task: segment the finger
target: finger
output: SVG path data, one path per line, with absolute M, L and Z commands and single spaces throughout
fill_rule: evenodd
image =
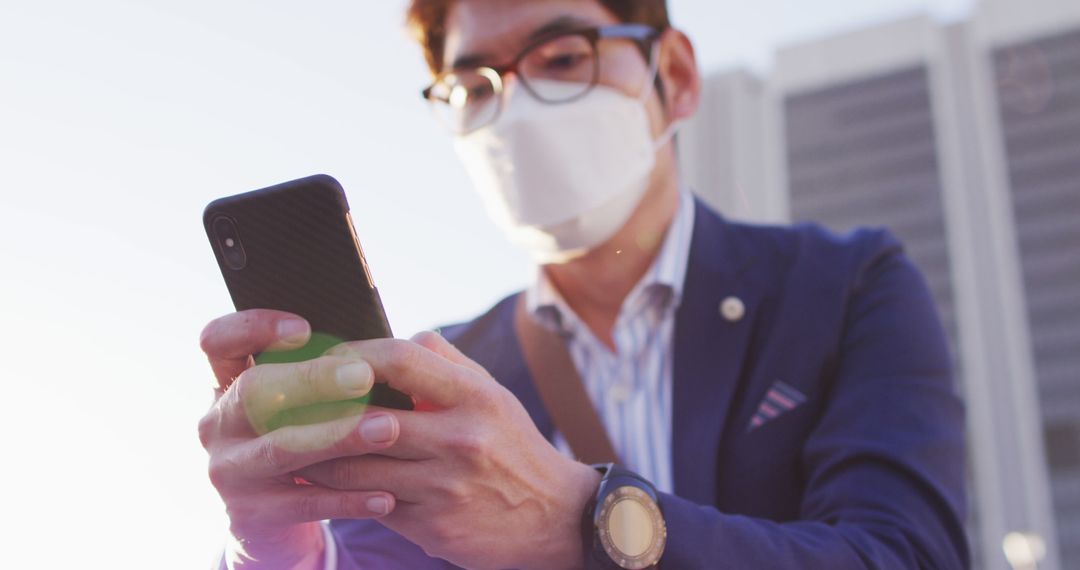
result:
M 384 491 L 394 494 L 399 501 L 408 502 L 417 502 L 429 493 L 431 488 L 440 486 L 445 482 L 434 471 L 429 461 L 408 461 L 377 455 L 368 455 L 359 457 L 347 457 L 312 465 L 296 473 L 317 486 L 340 491 L 359 491 L 363 492 Z
M 359 455 L 375 452 L 381 455 L 398 459 L 411 460 L 431 459 L 443 454 L 453 441 L 451 434 L 459 431 L 448 423 L 448 416 L 444 414 L 393 410 L 377 407 L 369 407 L 361 414 L 352 414 L 359 417 L 348 418 L 356 423 L 357 434 L 367 443 L 353 448 L 347 440 L 344 447 L 340 452 L 322 457 L 308 463 L 351 455 Z M 321 443 L 316 434 L 312 440 L 315 444 L 306 448 L 313 449 Z
M 295 426 L 310 425 L 328 422 L 343 418 L 361 416 L 368 408 L 367 398 L 358 398 L 350 400 L 321 403 L 295 408 L 286 409 L 272 415 L 265 422 L 262 433 L 273 431 L 288 426 Z
M 432 331 L 423 331 L 413 336 L 411 340 L 417 344 L 440 355 L 454 363 L 468 368 L 482 374 L 487 375 L 488 373 L 482 366 L 465 355 L 439 333 Z
M 373 386 L 374 374 L 371 366 L 361 359 L 327 356 L 297 363 L 259 365 L 246 371 L 239 377 L 236 393 L 250 423 L 260 434 L 288 423 L 301 423 L 305 413 L 302 408 L 322 403 L 350 401 L 367 396 Z M 301 421 L 285 421 L 275 416 L 288 410 L 301 410 L 296 415 Z M 319 410 L 309 411 L 317 414 Z
M 215 391 L 215 400 L 221 397 L 224 393 L 246 369 L 254 366 L 254 362 L 253 357 L 249 356 L 245 358 L 229 359 L 210 359 L 211 368 L 217 384 L 214 389 Z
M 449 418 L 453 417 L 443 413 L 393 410 L 389 412 L 398 426 L 393 445 L 379 452 L 378 454 L 398 459 L 413 460 L 429 459 L 445 455 L 453 440 L 453 434 L 460 431 Z
M 336 458 L 306 467 L 298 471 L 301 476 L 313 482 L 340 489 L 363 490 L 381 489 L 396 492 L 408 492 L 409 487 L 418 482 L 411 480 L 416 471 L 393 471 L 407 468 L 398 464 L 409 464 L 414 465 L 450 452 L 468 453 L 472 450 L 458 442 L 471 442 L 466 438 L 455 438 L 454 434 L 461 430 L 446 421 L 447 414 L 420 412 L 408 412 L 395 410 L 386 412 L 399 426 L 393 442 L 382 450 L 374 450 L 363 456 L 344 454 Z M 424 477 L 432 477 L 428 471 Z M 405 480 L 413 482 L 402 485 Z
M 242 519 L 250 519 L 261 526 L 270 525 L 277 526 L 333 519 L 365 519 L 383 517 L 396 507 L 396 500 L 392 494 L 381 491 L 369 492 L 343 491 L 313 486 L 293 486 L 272 492 L 256 494 L 244 499 L 234 499 L 230 505 L 230 516 Z M 245 521 L 233 521 L 243 525 Z
M 452 407 L 464 401 L 479 388 L 476 371 L 454 363 L 431 350 L 409 341 L 390 339 L 377 339 L 342 344 L 330 350 L 328 354 L 361 358 L 372 366 L 377 381 L 387 383 L 390 387 L 441 407 Z
M 210 469 L 211 480 L 218 489 L 247 486 L 251 481 L 277 478 L 290 475 L 311 465 L 343 457 L 359 456 L 384 450 L 394 444 L 400 433 L 399 425 L 393 416 L 383 411 L 360 417 L 350 417 L 320 424 L 286 427 L 231 446 L 212 458 Z
M 447 449 L 453 446 L 453 434 L 460 431 L 447 421 L 445 414 L 392 410 L 376 407 L 368 407 L 361 417 L 345 418 L 355 423 L 357 431 L 366 444 L 353 446 L 353 442 L 345 441 L 345 448 L 307 462 L 309 464 L 338 457 L 376 452 L 380 455 L 405 460 L 420 460 L 434 458 L 444 454 Z M 304 449 L 316 449 L 322 442 L 317 435 L 312 435 L 312 445 L 301 442 Z M 354 434 L 344 434 L 348 437 Z M 325 423 L 339 425 L 332 422 Z
M 220 385 L 224 388 L 250 365 L 250 355 L 269 350 L 284 350 L 298 348 L 306 344 L 310 336 L 310 326 L 304 319 L 288 313 L 263 309 L 254 309 L 230 314 L 211 321 L 203 330 L 200 337 L 200 345 L 208 357 Z

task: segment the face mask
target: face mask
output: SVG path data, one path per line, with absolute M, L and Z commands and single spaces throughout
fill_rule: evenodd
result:
M 617 90 L 598 84 L 582 98 L 571 103 L 550 105 L 537 100 L 519 86 L 510 93 L 501 117 L 493 124 L 456 139 L 455 147 L 483 200 L 490 216 L 514 241 L 528 250 L 537 264 L 562 263 L 579 256 L 609 239 L 626 223 L 647 190 L 657 151 L 674 136 L 675 124 L 654 142 L 644 102 L 652 90 L 646 88 L 641 98 L 630 97 Z

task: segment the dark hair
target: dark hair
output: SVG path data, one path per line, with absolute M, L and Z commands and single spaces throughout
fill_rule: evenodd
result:
M 445 37 L 445 22 L 450 9 L 454 2 L 463 0 L 411 0 L 407 13 L 407 24 L 412 34 L 422 47 L 426 61 L 432 73 L 438 73 L 442 68 Z M 613 14 L 623 23 L 632 23 L 645 24 L 660 30 L 664 30 L 671 26 L 665 0 L 595 0 Z

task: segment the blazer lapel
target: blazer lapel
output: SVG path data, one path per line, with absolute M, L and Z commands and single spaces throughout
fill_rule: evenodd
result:
M 674 344 L 672 460 L 676 494 L 699 504 L 712 505 L 716 502 L 719 445 L 740 380 L 757 310 L 770 283 L 755 263 L 757 257 L 749 246 L 739 240 L 719 216 L 697 201 L 695 208 L 695 220 L 683 295 L 676 317 Z M 544 436 L 551 440 L 554 430 L 552 420 L 543 405 L 524 360 L 513 326 L 513 306 L 517 296 L 507 299 L 499 309 L 495 338 L 486 339 L 498 348 L 485 360 L 490 372 L 516 394 Z M 740 319 L 730 320 L 721 313 L 721 304 L 730 297 L 738 299 L 745 308 Z
M 739 381 L 763 284 L 747 278 L 756 256 L 739 240 L 721 218 L 698 202 L 683 294 L 676 316 L 674 344 L 674 367 L 672 457 L 676 495 L 700 504 L 714 505 L 716 498 L 719 444 Z
M 554 422 L 545 407 L 537 389 L 531 372 L 525 362 L 524 354 L 513 322 L 514 310 L 519 297 L 525 293 L 519 293 L 512 296 L 500 309 L 497 338 L 501 346 L 499 361 L 494 368 L 488 370 L 506 387 L 514 393 L 528 413 L 539 430 L 549 441 L 553 440 L 555 429 Z

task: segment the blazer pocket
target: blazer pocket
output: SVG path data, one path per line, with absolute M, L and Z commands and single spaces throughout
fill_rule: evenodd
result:
M 807 397 L 797 389 L 781 381 L 777 380 L 770 388 L 760 403 L 747 428 L 748 433 L 766 424 L 795 409 L 807 401 Z

